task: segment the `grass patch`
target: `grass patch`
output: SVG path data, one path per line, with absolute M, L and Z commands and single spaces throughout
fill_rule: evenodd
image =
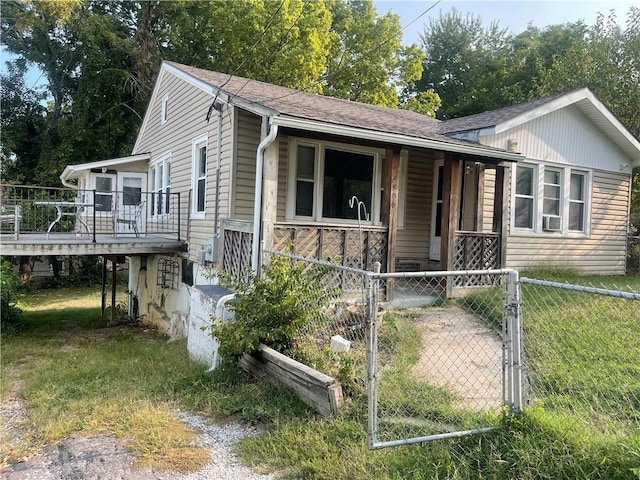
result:
M 166 338 L 152 330 L 129 326 L 107 327 L 100 314 L 100 290 L 58 289 L 51 291 L 41 291 L 23 298 L 21 306 L 24 312 L 20 328 L 11 332 L 3 332 L 1 364 L 3 397 L 16 393 L 22 398 L 28 414 L 25 437 L 19 445 L 9 447 L 8 438 L 3 438 L 0 453 L 2 464 L 11 463 L 73 433 L 91 435 L 109 432 L 126 441 L 127 447 L 136 457 L 138 466 L 187 472 L 197 470 L 209 461 L 208 451 L 192 446 L 197 434 L 174 415 L 177 407 L 205 413 L 217 420 L 232 417 L 255 423 L 276 423 L 293 415 L 303 418 L 309 411 L 288 391 L 225 372 L 205 373 L 203 366 L 188 359 L 185 341 L 167 342 Z M 52 304 L 57 310 L 47 310 Z
M 127 440 L 140 465 L 189 472 L 205 461 L 192 445 L 194 434 L 175 417 L 175 407 L 204 413 L 215 420 L 238 419 L 264 427 L 264 434 L 245 439 L 238 448 L 244 462 L 262 470 L 284 472 L 286 478 L 324 479 L 331 478 L 371 479 L 514 479 L 529 480 L 567 478 L 635 480 L 639 477 L 633 470 L 640 467 L 640 432 L 631 428 L 618 429 L 618 434 L 599 422 L 590 427 L 587 406 L 594 410 L 598 403 L 573 398 L 581 385 L 575 382 L 587 371 L 558 372 L 558 362 L 547 352 L 539 356 L 549 375 L 569 375 L 565 378 L 548 377 L 560 386 L 572 381 L 570 393 L 560 399 L 572 408 L 551 403 L 529 409 L 523 417 L 504 420 L 503 429 L 484 435 L 374 451 L 366 448 L 366 405 L 357 398 L 338 418 L 318 418 L 289 391 L 246 378 L 232 367 L 210 373 L 188 359 L 184 342 L 170 342 L 153 332 L 131 327 L 106 328 L 99 316 L 99 292 L 91 292 L 87 306 L 79 293 L 79 301 L 47 315 L 33 299 L 25 307 L 25 328 L 2 337 L 2 379 L 9 389 L 18 388 L 28 408 L 29 420 L 25 451 L 33 450 L 71 432 L 94 433 L 109 432 Z M 400 393 L 393 402 L 440 425 L 450 422 L 460 425 L 474 425 L 478 419 L 461 413 L 452 407 L 456 399 L 446 390 L 416 382 L 409 372 L 420 356 L 421 338 L 408 312 L 383 319 L 379 340 L 386 381 L 380 388 Z M 618 373 L 634 374 L 640 361 L 633 352 L 617 364 L 606 351 L 594 345 L 611 364 L 594 364 L 593 353 L 574 351 L 569 364 L 576 367 L 609 368 L 614 378 L 596 377 L 606 393 L 633 387 L 633 382 L 621 382 Z M 502 292 L 491 291 L 472 300 L 465 308 L 476 309 L 488 321 L 501 317 L 493 305 Z M 557 308 L 549 308 L 550 318 L 538 328 L 548 333 L 553 324 L 572 324 L 576 314 L 560 315 Z M 620 329 L 590 329 L 585 326 L 569 335 L 600 336 Z M 631 419 L 638 408 L 632 405 L 609 425 L 618 425 L 619 418 Z M 607 323 L 623 318 L 605 302 L 601 304 L 610 312 Z M 620 339 L 639 338 L 636 330 L 620 330 Z M 631 284 L 638 279 L 613 278 L 610 284 Z M 2 452 L 10 459 L 19 458 L 20 452 Z M 563 302 L 580 304 L 584 302 L 568 297 Z M 597 307 L 591 304 L 582 310 L 592 311 Z M 597 421 L 607 418 L 600 412 Z

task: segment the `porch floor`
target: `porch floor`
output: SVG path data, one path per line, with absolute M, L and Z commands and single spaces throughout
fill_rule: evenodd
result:
M 0 237 L 0 254 L 10 256 L 69 255 L 98 255 L 102 256 L 115 255 L 127 255 L 182 252 L 185 248 L 185 243 L 176 239 L 176 235 L 146 235 L 138 237 L 130 236 L 96 235 L 95 243 L 90 235 L 77 235 L 73 233 L 53 233 L 48 236 L 43 233 L 22 233 L 17 240 L 13 234 L 3 233 Z

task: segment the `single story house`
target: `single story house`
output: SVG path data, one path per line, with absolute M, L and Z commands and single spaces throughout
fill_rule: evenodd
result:
M 298 255 L 323 259 L 339 259 L 347 266 L 368 269 L 378 260 L 383 271 L 460 270 L 508 267 L 518 269 L 541 265 L 573 268 L 585 273 L 624 275 L 632 168 L 640 166 L 640 143 L 587 88 L 511 107 L 443 122 L 410 111 L 380 107 L 318 95 L 171 62 L 163 63 L 131 157 L 68 166 L 60 177 L 65 185 L 97 190 L 107 214 L 111 202 L 119 201 L 131 210 L 129 220 L 120 225 L 122 235 L 144 235 L 177 207 L 185 244 L 184 253 L 131 256 L 129 288 L 138 313 L 175 336 L 187 335 L 191 354 L 211 364 L 215 344 L 202 328 L 208 326 L 218 298 L 210 293 L 219 268 L 239 276 L 260 266 L 260 248 L 282 250 L 291 246 Z M 150 191 L 152 200 L 140 201 L 140 191 Z M 175 194 L 180 194 L 183 201 L 171 206 Z

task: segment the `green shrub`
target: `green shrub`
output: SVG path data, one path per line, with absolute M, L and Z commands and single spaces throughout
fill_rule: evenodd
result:
M 13 270 L 11 263 L 3 259 L 0 262 L 0 320 L 3 325 L 14 324 L 20 320 L 21 315 L 21 311 L 16 305 L 16 294 L 18 286 L 18 276 Z
M 328 268 L 320 266 L 307 267 L 301 262 L 294 262 L 284 257 L 273 256 L 269 264 L 264 266 L 262 278 L 252 273 L 247 281 L 239 281 L 227 275 L 222 275 L 223 283 L 234 291 L 238 301 L 230 303 L 230 308 L 235 312 L 235 321 L 224 323 L 219 319 L 215 319 L 212 328 L 212 333 L 220 343 L 219 354 L 228 359 L 237 359 L 245 353 L 252 353 L 263 343 L 282 353 L 287 353 L 301 329 L 310 322 L 326 314 L 325 309 L 339 296 L 339 290 L 327 286 L 327 279 L 331 272 Z

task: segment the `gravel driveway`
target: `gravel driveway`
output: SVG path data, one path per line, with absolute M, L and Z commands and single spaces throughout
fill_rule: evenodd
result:
M 78 435 L 71 436 L 45 448 L 37 455 L 22 462 L 13 464 L 0 471 L 0 477 L 4 480 L 176 480 L 208 480 L 212 479 L 245 480 L 275 479 L 275 475 L 260 475 L 241 464 L 232 449 L 242 438 L 256 433 L 253 428 L 233 423 L 222 426 L 209 424 L 204 417 L 183 412 L 178 412 L 178 417 L 188 425 L 199 432 L 198 445 L 210 451 L 211 461 L 202 470 L 189 474 L 156 471 L 150 468 L 139 470 L 132 470 L 134 459 L 126 450 L 124 444 L 112 436 L 104 435 L 89 437 Z M 24 410 L 19 399 L 14 396 L 4 399 L 0 407 L 0 431 L 2 438 L 13 437 L 15 442 L 20 440 L 19 424 L 24 420 Z

